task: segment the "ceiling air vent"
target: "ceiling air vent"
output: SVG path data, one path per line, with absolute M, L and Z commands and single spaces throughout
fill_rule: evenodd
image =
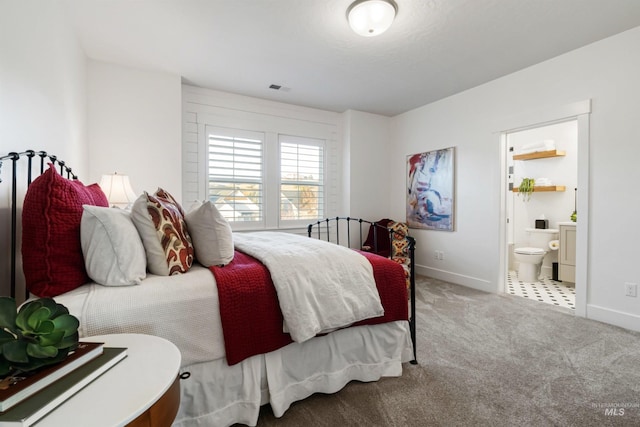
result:
M 269 89 L 277 90 L 280 91 L 285 92 L 289 92 L 291 89 L 288 87 L 276 84 L 271 84 L 269 87 Z

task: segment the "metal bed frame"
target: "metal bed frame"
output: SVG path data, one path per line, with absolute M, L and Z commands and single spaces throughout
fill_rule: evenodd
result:
M 45 165 L 50 162 L 55 166 L 60 168 L 60 174 L 66 173 L 66 177 L 70 179 L 78 179 L 70 167 L 66 166 L 65 162 L 58 159 L 56 155 L 51 155 L 44 151 L 27 150 L 23 152 L 11 152 L 4 156 L 0 157 L 0 182 L 2 182 L 2 166 L 4 161 L 10 160 L 12 165 L 10 213 L 11 217 L 11 247 L 10 251 L 11 297 L 16 298 L 16 282 L 17 260 L 16 256 L 17 236 L 17 208 L 18 210 L 17 198 L 18 160 L 27 158 L 26 175 L 27 188 L 29 187 L 34 178 L 34 159 L 37 155 L 40 164 L 38 176 L 44 172 Z M 29 295 L 28 290 L 25 290 L 25 300 Z
M 390 242 L 400 234 L 400 239 L 407 239 L 410 264 L 410 314 L 409 323 L 413 349 L 413 360 L 409 363 L 417 365 L 416 332 L 415 297 L 415 248 L 416 242 L 414 238 L 400 231 L 392 229 L 374 222 L 359 218 L 343 217 L 335 217 L 333 218 L 327 218 L 308 225 L 307 230 L 308 237 L 314 237 L 331 242 L 332 233 L 335 238 L 333 243 L 340 244 L 340 232 L 341 224 L 344 223 L 346 228 L 346 246 L 351 248 L 351 223 L 355 221 L 358 225 L 359 244 L 358 249 L 363 248 L 363 223 L 373 228 L 373 252 L 378 253 L 378 233 L 383 234 L 388 234 Z M 392 255 L 392 250 L 390 250 L 389 259 Z M 314 233 L 314 227 L 317 227 Z
M 22 152 L 11 152 L 4 156 L 0 157 L 0 182 L 2 182 L 2 170 L 3 162 L 10 160 L 12 165 L 10 203 L 11 226 L 10 253 L 10 281 L 11 297 L 16 298 L 17 248 L 17 212 L 18 206 L 17 200 L 18 161 L 26 158 L 26 183 L 28 188 L 34 178 L 34 158 L 39 157 L 39 167 L 38 176 L 44 172 L 45 166 L 49 162 L 60 169 L 60 174 L 74 180 L 79 179 L 66 164 L 55 155 L 51 155 L 44 151 L 27 150 Z M 309 224 L 307 228 L 308 236 L 312 237 L 313 229 L 315 225 L 318 239 L 322 238 L 323 232 L 321 228 L 325 228 L 324 233 L 326 240 L 330 242 L 330 230 L 334 221 L 336 244 L 340 244 L 340 221 L 346 221 L 347 246 L 351 247 L 351 222 L 356 221 L 359 226 L 359 248 L 362 248 L 363 236 L 362 224 L 373 225 L 374 245 L 374 252 L 377 252 L 378 240 L 378 233 L 388 233 L 390 241 L 399 233 L 377 223 L 361 219 L 346 217 L 334 217 Z M 407 234 L 401 237 L 407 239 L 410 263 L 410 316 L 409 320 L 414 359 L 410 362 L 417 365 L 416 340 L 415 291 L 415 261 L 414 257 L 415 245 L 415 239 Z M 25 299 L 29 298 L 29 292 L 25 288 Z

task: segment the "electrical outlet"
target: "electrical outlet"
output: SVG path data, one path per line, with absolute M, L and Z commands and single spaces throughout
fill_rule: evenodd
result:
M 637 297 L 637 283 L 625 282 L 625 295 L 631 297 Z
M 436 250 L 434 252 L 434 259 L 437 260 L 439 259 L 439 252 L 440 251 Z
M 443 261 L 445 257 L 445 256 L 443 251 L 440 251 L 439 256 L 439 260 Z

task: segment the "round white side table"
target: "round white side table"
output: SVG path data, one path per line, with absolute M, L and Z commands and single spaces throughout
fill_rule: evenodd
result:
M 139 334 L 114 334 L 81 338 L 80 341 L 104 342 L 106 347 L 127 347 L 127 356 L 122 360 L 36 423 L 38 427 L 84 426 L 100 427 L 126 426 L 170 426 L 176 416 L 180 399 L 179 370 L 182 356 L 176 346 L 167 340 L 155 336 Z

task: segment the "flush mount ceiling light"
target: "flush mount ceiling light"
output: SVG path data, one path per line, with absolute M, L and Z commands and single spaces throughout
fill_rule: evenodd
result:
M 392 0 L 357 0 L 348 7 L 347 12 L 347 19 L 353 31 L 361 36 L 370 37 L 381 34 L 391 26 L 397 12 L 397 4 Z

